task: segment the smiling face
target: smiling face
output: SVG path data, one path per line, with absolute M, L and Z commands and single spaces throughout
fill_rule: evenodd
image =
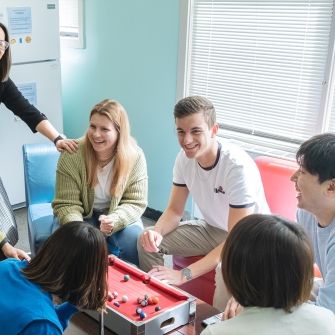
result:
M 179 143 L 184 151 L 187 157 L 191 159 L 195 159 L 204 167 L 209 165 L 213 157 L 213 152 L 216 158 L 216 144 L 215 137 L 218 128 L 216 124 L 209 129 L 207 122 L 205 120 L 203 113 L 195 113 L 188 116 L 181 118 L 176 118 L 175 122 L 176 124 L 176 129 Z
M 115 128 L 113 123 L 107 116 L 99 114 L 93 114 L 90 120 L 89 128 L 87 134 L 90 142 L 99 159 L 109 158 L 112 154 L 114 150 L 117 143 L 119 134 Z
M 295 184 L 295 186 L 297 193 L 296 197 L 298 202 L 297 206 L 306 210 L 316 215 L 321 211 L 327 199 L 326 197 L 329 182 L 327 181 L 320 183 L 318 175 L 313 175 L 307 171 L 304 167 L 300 167 L 292 176 L 291 179 Z
M 0 28 L 0 40 L 5 40 L 5 33 L 1 27 Z M 1 48 L 0 49 L 0 61 L 1 59 L 2 58 L 6 51 Z

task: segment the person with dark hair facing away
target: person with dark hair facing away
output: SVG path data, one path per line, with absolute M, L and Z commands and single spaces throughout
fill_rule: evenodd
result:
M 295 183 L 298 203 L 297 218 L 298 223 L 303 226 L 312 241 L 314 252 L 314 260 L 318 266 L 322 275 L 323 280 L 316 282 L 317 284 L 313 290 L 313 297 L 316 305 L 322 306 L 332 310 L 335 314 L 335 133 L 324 133 L 315 136 L 304 142 L 297 151 L 296 158 L 299 165 L 299 168 L 290 179 Z
M 11 65 L 11 54 L 8 30 L 5 25 L 0 22 L 0 104 L 2 103 L 17 116 L 25 122 L 33 133 L 39 132 L 50 140 L 53 141 L 58 151 L 64 151 L 75 152 L 77 148 L 77 142 L 71 139 L 65 139 L 54 127 L 43 113 L 42 113 L 32 105 L 23 96 L 9 76 Z M 5 233 L 0 230 L 0 259 L 4 257 L 13 257 L 19 259 L 30 259 L 29 255 L 20 249 L 13 247 L 8 241 Z
M 253 214 L 244 218 L 237 223 L 228 236 L 221 254 L 222 262 L 222 274 L 227 288 L 238 303 L 244 307 L 237 317 L 207 327 L 200 335 L 233 335 L 251 334 L 264 335 L 272 334 L 281 335 L 293 334 L 326 335 L 334 334 L 335 324 L 335 318 L 331 311 L 306 302 L 309 298 L 313 282 L 313 252 L 309 239 L 302 227 L 281 217 L 269 215 Z
M 0 298 L 0 322 L 2 335 L 11 335 L 15 334 L 26 335 L 46 334 L 51 335 L 61 335 L 69 322 L 68 321 L 78 308 L 96 310 L 104 308 L 108 293 L 107 280 L 107 248 L 103 234 L 91 225 L 80 222 L 71 222 L 59 229 L 48 238 L 31 262 L 15 260 L 11 258 L 0 262 L 1 293 Z M 13 296 L 18 298 L 13 302 Z

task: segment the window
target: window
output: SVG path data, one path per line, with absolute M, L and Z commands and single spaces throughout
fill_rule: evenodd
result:
M 60 0 L 59 2 L 60 30 L 61 44 L 65 46 L 76 48 L 84 48 L 83 31 L 83 0 Z
M 332 104 L 333 96 L 333 79 L 330 75 L 333 66 L 334 32 L 333 11 L 335 3 L 331 0 L 269 0 L 265 1 L 241 0 L 228 1 L 224 0 L 191 0 L 181 3 L 181 53 L 179 71 L 181 84 L 178 88 L 179 97 L 190 95 L 204 95 L 214 103 L 223 135 L 250 143 L 293 152 L 298 144 L 315 134 L 325 131 L 335 131 L 335 108 Z

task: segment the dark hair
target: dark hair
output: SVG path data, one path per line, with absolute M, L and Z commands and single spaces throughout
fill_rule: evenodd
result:
M 301 145 L 296 154 L 296 158 L 298 163 L 312 175 L 317 175 L 320 183 L 330 179 L 335 178 L 335 133 L 324 133 L 315 136 L 306 141 Z
M 227 288 L 238 302 L 243 306 L 270 307 L 281 308 L 288 312 L 291 308 L 308 300 L 312 288 L 313 278 L 313 251 L 307 236 L 299 225 L 277 216 L 257 214 L 253 214 L 244 218 L 237 223 L 228 236 L 221 254 L 222 260 L 222 273 Z
M 177 118 L 181 118 L 197 113 L 202 113 L 207 124 L 208 124 L 209 128 L 213 126 L 216 122 L 216 116 L 215 109 L 212 103 L 207 98 L 200 96 L 191 96 L 180 100 L 175 106 L 174 111 L 174 115 L 175 119 Z
M 88 309 L 98 309 L 103 307 L 108 293 L 107 282 L 107 250 L 105 238 L 101 232 L 91 225 L 83 222 L 71 222 L 62 226 L 53 233 L 45 242 L 37 254 L 31 261 L 26 268 L 22 271 L 26 277 L 46 291 L 57 296 L 63 301 L 67 301 L 81 308 Z
M 10 46 L 9 46 L 2 57 L 0 61 L 0 82 L 6 81 L 8 79 L 11 66 L 11 55 Z M 9 42 L 9 34 L 7 29 L 5 25 L 3 25 L 0 21 L 0 28 L 4 31 L 5 35 L 5 41 Z

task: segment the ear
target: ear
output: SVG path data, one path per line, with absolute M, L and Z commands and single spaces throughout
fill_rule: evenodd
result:
M 328 181 L 327 189 L 327 193 L 332 196 L 335 197 L 335 178 L 332 179 Z
M 212 126 L 211 131 L 211 136 L 212 138 L 216 136 L 218 132 L 219 128 L 219 125 L 216 123 Z

